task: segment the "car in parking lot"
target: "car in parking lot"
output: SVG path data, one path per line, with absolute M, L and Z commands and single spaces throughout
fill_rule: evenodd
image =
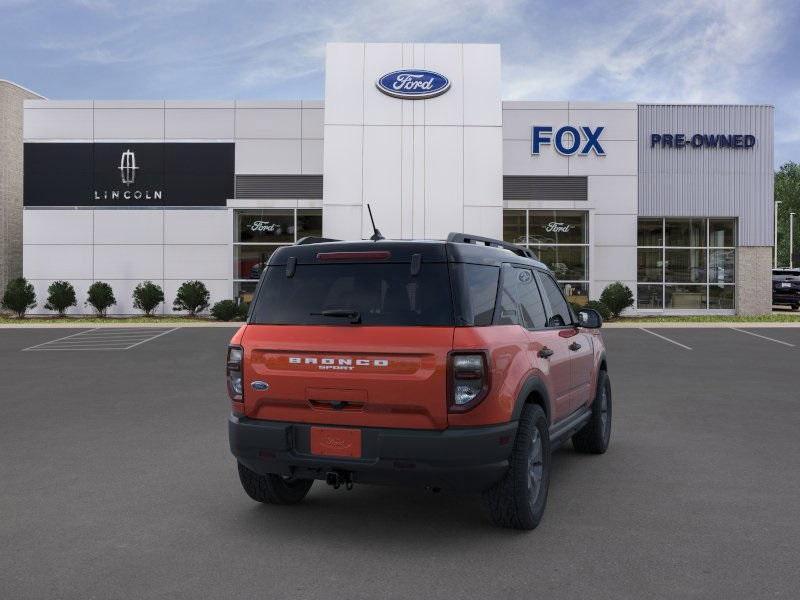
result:
M 800 269 L 785 268 L 783 269 L 774 269 L 772 273 L 772 304 L 780 306 L 790 306 L 792 310 L 798 310 L 800 307 Z
M 482 493 L 491 520 L 497 525 L 521 529 L 536 528 L 544 512 L 550 479 L 551 451 L 569 439 L 578 452 L 602 455 L 608 447 L 611 427 L 611 390 L 599 314 L 591 308 L 573 312 L 548 268 L 528 250 L 502 241 L 452 233 L 446 241 L 381 240 L 347 242 L 312 239 L 279 249 L 271 256 L 257 288 L 247 323 L 234 335 L 228 350 L 227 373 L 232 410 L 229 421 L 230 445 L 245 492 L 257 502 L 292 505 L 304 499 L 315 479 L 350 488 L 355 483 L 401 483 Z

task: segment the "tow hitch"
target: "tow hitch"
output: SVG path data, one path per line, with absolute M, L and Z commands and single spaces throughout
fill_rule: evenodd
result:
M 349 472 L 343 471 L 330 471 L 326 473 L 326 483 L 335 489 L 339 489 L 343 484 L 347 490 L 352 490 L 353 486 L 352 476 Z

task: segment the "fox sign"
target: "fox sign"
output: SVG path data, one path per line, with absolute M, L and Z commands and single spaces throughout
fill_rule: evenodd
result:
M 600 137 L 604 129 L 603 126 L 594 127 L 586 126 L 577 127 L 569 125 L 562 126 L 553 134 L 553 126 L 532 125 L 531 143 L 531 155 L 539 155 L 542 145 L 553 145 L 557 152 L 566 156 L 571 156 L 577 154 L 585 156 L 593 152 L 599 156 L 604 156 L 605 152 L 600 142 Z

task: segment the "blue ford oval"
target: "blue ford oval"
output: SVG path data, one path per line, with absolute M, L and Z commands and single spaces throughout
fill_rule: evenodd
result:
M 433 71 L 414 69 L 404 69 L 385 74 L 376 81 L 376 86 L 381 92 L 394 97 L 405 99 L 425 99 L 438 96 L 446 92 L 450 86 L 448 78 L 441 74 Z

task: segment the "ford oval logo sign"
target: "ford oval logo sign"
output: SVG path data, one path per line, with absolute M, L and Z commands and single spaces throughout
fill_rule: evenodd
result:
M 436 97 L 446 92 L 450 86 L 450 82 L 447 77 L 439 73 L 426 70 L 409 69 L 395 71 L 381 76 L 376 83 L 377 88 L 385 94 L 402 99 L 424 99 Z

